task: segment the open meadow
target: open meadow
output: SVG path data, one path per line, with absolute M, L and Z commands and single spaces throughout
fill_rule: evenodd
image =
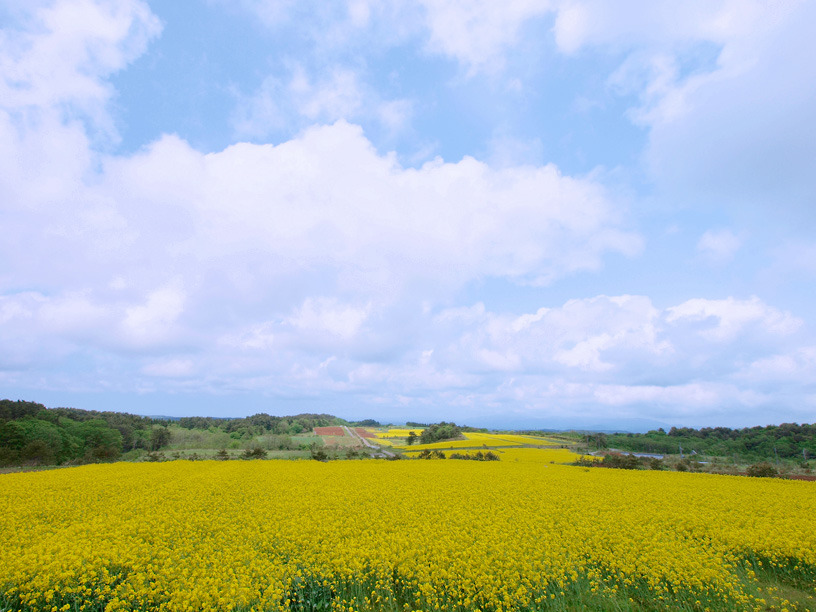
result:
M 42 472 L 0 475 L 0 610 L 380 610 L 384 611 L 429 610 L 816 610 L 816 485 L 806 482 L 656 471 L 624 471 L 559 465 L 569 451 L 507 447 L 498 461 L 186 461 L 93 465 Z

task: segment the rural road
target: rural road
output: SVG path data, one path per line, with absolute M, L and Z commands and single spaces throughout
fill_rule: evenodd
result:
M 357 438 L 368 448 L 373 449 L 383 454 L 388 457 L 395 457 L 394 453 L 384 450 L 381 446 L 374 444 L 370 442 L 365 438 L 361 436 L 353 430 L 346 426 L 342 426 L 346 433 L 351 436 Z

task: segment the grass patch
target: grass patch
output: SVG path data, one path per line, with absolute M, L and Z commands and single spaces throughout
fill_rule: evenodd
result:
M 744 582 L 749 585 L 748 591 L 754 596 L 766 600 L 769 610 L 783 609 L 809 611 L 816 610 L 816 567 L 790 559 L 773 561 L 765 557 L 751 556 L 744 561 L 739 573 Z

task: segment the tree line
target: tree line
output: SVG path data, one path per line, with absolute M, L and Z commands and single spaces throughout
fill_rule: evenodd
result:
M 634 452 L 666 454 L 695 454 L 727 457 L 731 456 L 749 462 L 772 458 L 807 460 L 816 457 L 816 424 L 784 423 L 780 425 L 759 426 L 739 429 L 723 427 L 707 427 L 699 429 L 683 427 L 673 427 L 667 432 L 661 428 L 642 434 L 586 434 L 584 440 L 592 448 L 618 448 Z
M 46 465 L 70 463 L 80 463 L 116 460 L 125 452 L 135 449 L 157 450 L 169 443 L 170 435 L 166 428 L 167 422 L 124 413 L 89 411 L 72 408 L 48 408 L 36 402 L 0 399 L 0 466 L 29 464 L 34 465 Z
M 240 418 L 194 417 L 183 417 L 177 420 L 176 424 L 186 429 L 215 430 L 220 430 L 230 434 L 240 434 L 234 437 L 252 438 L 256 436 L 268 434 L 287 436 L 310 432 L 316 427 L 341 426 L 366 426 L 359 423 L 377 422 L 370 419 L 362 422 L 350 422 L 332 415 L 305 413 L 292 416 L 274 416 L 264 413 L 259 413 L 251 416 Z
M 140 449 L 154 453 L 170 445 L 173 435 L 169 424 L 189 430 L 223 431 L 233 440 L 251 440 L 262 435 L 267 446 L 283 449 L 300 448 L 289 436 L 311 432 L 314 428 L 340 425 L 355 426 L 379 426 L 378 422 L 371 419 L 358 422 L 350 422 L 332 415 L 304 413 L 293 416 L 273 416 L 263 413 L 241 418 L 187 417 L 176 419 L 152 418 L 123 413 L 90 411 L 73 408 L 47 408 L 37 402 L 0 400 L 0 467 L 23 465 L 57 465 L 119 460 L 124 453 Z

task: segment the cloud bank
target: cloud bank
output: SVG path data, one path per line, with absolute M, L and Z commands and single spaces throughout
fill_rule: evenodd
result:
M 32 4 L 0 38 L 0 217 L 5 237 L 0 244 L 0 384 L 9 389 L 77 392 L 255 394 L 268 398 L 311 398 L 359 417 L 430 418 L 445 410 L 474 422 L 592 422 L 608 415 L 670 422 L 736 424 L 771 418 L 807 420 L 813 405 L 813 349 L 805 318 L 760 295 L 690 295 L 670 303 L 644 293 L 605 292 L 560 299 L 551 290 L 570 280 L 603 274 L 609 261 L 638 261 L 653 239 L 630 209 L 631 193 L 608 184 L 605 173 L 569 174 L 552 163 L 494 165 L 469 154 L 454 162 L 438 156 L 414 165 L 373 142 L 363 125 L 371 121 L 393 131 L 412 129 L 418 101 L 378 90 L 362 69 L 333 60 L 314 73 L 312 56 L 288 64 L 283 75 L 266 75 L 255 92 L 238 98 L 228 119 L 239 138 L 227 148 L 202 152 L 179 134 L 164 133 L 134 152 L 119 151 L 112 78 L 145 54 L 163 27 L 146 2 L 63 1 Z M 458 79 L 501 78 L 528 32 L 546 30 L 557 53 L 566 58 L 607 48 L 621 62 L 608 77 L 608 87 L 634 101 L 627 116 L 649 134 L 643 164 L 659 191 L 673 187 L 687 195 L 715 194 L 727 183 L 726 201 L 752 189 L 778 190 L 765 173 L 751 171 L 771 153 L 751 151 L 737 137 L 748 114 L 769 119 L 746 136 L 760 142 L 774 132 L 799 147 L 795 163 L 772 179 L 789 182 L 807 196 L 813 185 L 802 164 L 816 140 L 794 125 L 816 79 L 793 83 L 794 69 L 775 70 L 803 32 L 798 20 L 808 7 L 770 13 L 762 4 L 699 3 L 682 11 L 660 2 L 626 20 L 602 2 L 518 2 L 505 6 L 352 2 L 339 15 L 319 11 L 300 28 L 333 26 L 315 48 L 348 48 L 365 31 L 384 49 L 419 39 L 420 54 L 446 57 L 461 67 Z M 742 254 L 745 233 L 713 227 L 697 234 L 686 255 L 724 268 Z M 240 4 L 273 30 L 289 20 L 295 4 L 257 1 Z M 705 70 L 684 70 L 690 44 L 717 44 L 715 62 Z M 485 282 L 525 294 L 525 304 L 498 307 L 495 296 L 477 296 Z M 786 94 L 782 111 L 774 103 L 780 93 L 754 97 L 745 91 L 757 77 Z M 743 93 L 747 105 L 738 113 L 727 113 L 728 100 Z M 270 144 L 294 115 L 300 128 Z M 408 21 L 387 35 L 380 30 L 399 17 Z M 751 177 L 735 191 L 735 175 Z M 692 157 L 691 139 L 704 151 Z

